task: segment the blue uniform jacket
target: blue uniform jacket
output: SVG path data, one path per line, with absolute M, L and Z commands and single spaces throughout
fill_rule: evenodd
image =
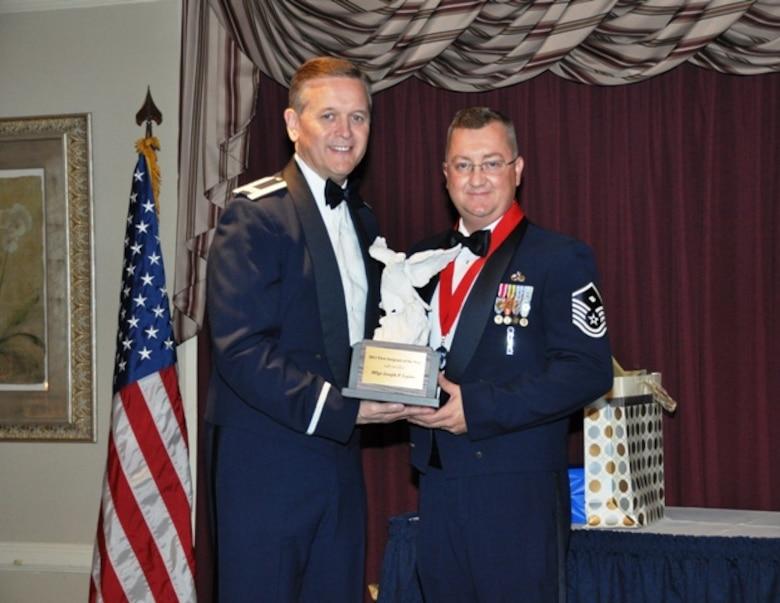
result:
M 293 159 L 276 179 L 279 186 L 269 185 L 268 193 L 255 200 L 240 195 L 230 202 L 222 216 L 209 253 L 207 306 L 213 349 L 213 366 L 206 411 L 208 423 L 250 430 L 278 440 L 316 449 L 327 454 L 346 443 L 357 449 L 355 422 L 360 401 L 341 397 L 340 390 L 347 384 L 351 355 L 344 295 L 335 256 L 323 221 L 306 182 Z M 350 208 L 365 261 L 369 286 L 366 314 L 366 335 L 370 334 L 378 321 L 378 289 L 380 265 L 368 256 L 367 249 L 379 232 L 376 220 L 368 205 L 358 209 Z M 312 435 L 307 435 L 325 381 L 332 384 Z
M 445 377 L 460 385 L 468 433 L 458 436 L 437 429 L 436 437 L 443 470 L 448 477 L 523 471 L 554 471 L 567 469 L 568 416 L 611 389 L 613 374 L 610 349 L 594 257 L 589 247 L 579 241 L 541 228 L 524 219 L 485 263 L 464 304 L 447 360 Z M 515 286 L 515 295 L 531 295 L 526 325 L 498 323 L 496 318 L 502 297 L 502 284 Z M 411 426 L 412 464 L 423 473 L 427 470 L 432 440 L 432 430 Z M 414 251 L 445 246 L 446 232 L 417 245 Z M 435 279 L 421 292 L 429 300 L 439 280 Z

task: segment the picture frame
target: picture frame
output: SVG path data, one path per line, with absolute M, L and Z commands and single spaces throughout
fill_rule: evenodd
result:
M 0 441 L 64 441 L 95 442 L 95 344 L 93 311 L 94 291 L 93 222 L 91 164 L 91 115 L 83 114 L 0 119 Z

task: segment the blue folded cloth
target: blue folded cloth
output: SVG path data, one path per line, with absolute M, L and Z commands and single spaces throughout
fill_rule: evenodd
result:
M 581 524 L 587 523 L 587 519 L 585 509 L 585 479 L 583 467 L 570 467 L 568 471 L 570 486 L 571 514 L 571 519 L 572 523 Z

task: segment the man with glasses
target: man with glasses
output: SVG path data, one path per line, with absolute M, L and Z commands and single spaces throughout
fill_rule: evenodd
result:
M 455 228 L 421 243 L 413 251 L 462 244 L 463 250 L 422 293 L 431 303 L 431 346 L 440 350 L 442 405 L 435 413 L 412 416 L 412 463 L 420 473 L 420 486 L 417 564 L 425 601 L 497 603 L 520 601 L 539 603 L 566 601 L 565 561 L 570 525 L 567 445 L 569 416 L 609 390 L 612 384 L 612 362 L 594 257 L 586 244 L 530 223 L 515 199 L 525 162 L 519 155 L 514 124 L 505 116 L 490 108 L 476 107 L 457 112 L 449 128 L 443 169 L 449 195 L 460 216 Z

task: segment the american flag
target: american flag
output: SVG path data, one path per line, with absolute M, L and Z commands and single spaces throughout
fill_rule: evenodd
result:
M 114 376 L 111 427 L 90 587 L 90 602 L 192 602 L 196 600 L 191 516 L 192 500 L 187 435 L 176 362 L 176 354 L 162 259 L 153 178 L 157 179 L 156 138 L 146 138 L 137 144 L 139 154 L 133 177 L 127 221 Z

